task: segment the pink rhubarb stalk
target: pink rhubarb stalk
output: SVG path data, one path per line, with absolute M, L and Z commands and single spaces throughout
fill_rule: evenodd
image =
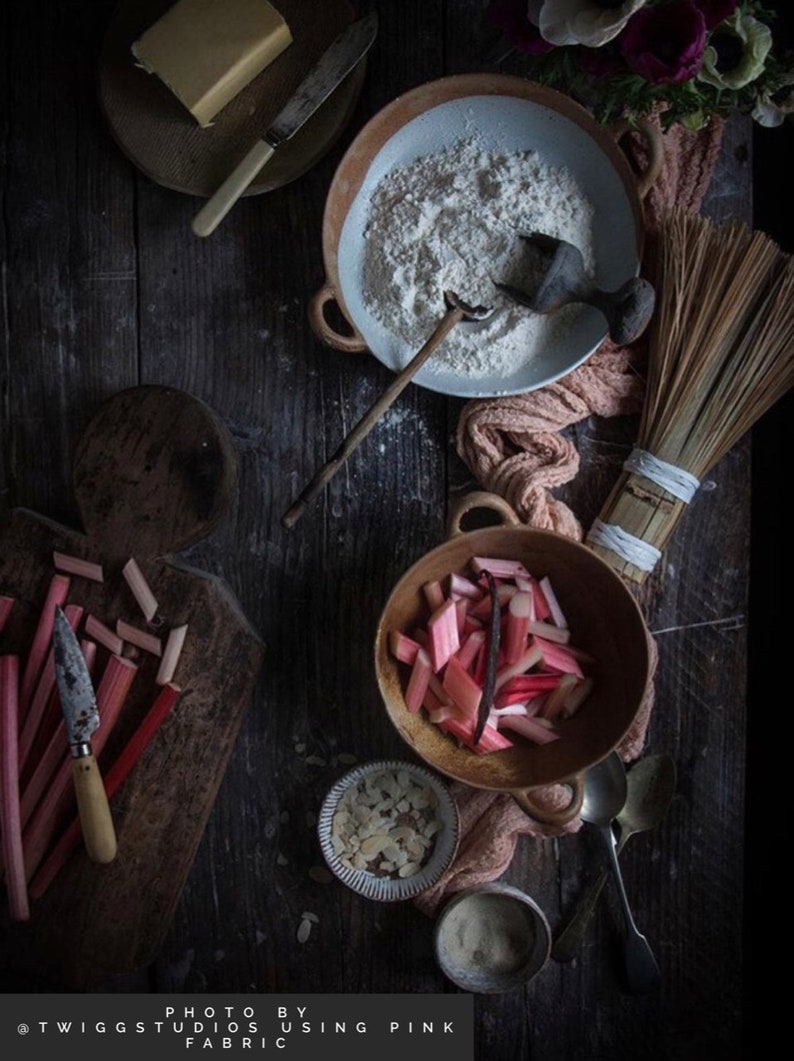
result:
M 448 600 L 432 615 L 428 622 L 429 648 L 429 654 L 434 673 L 438 673 L 445 665 L 449 659 L 460 647 L 457 619 L 457 613 L 454 601 Z
M 439 581 L 429 581 L 423 585 L 423 592 L 432 613 L 436 611 L 444 604 L 445 599 L 442 587 Z
M 559 644 L 567 645 L 570 640 L 570 631 L 566 628 L 562 628 L 547 622 L 539 621 L 529 623 L 529 632 L 546 640 Z
M 116 633 L 124 642 L 128 642 L 157 657 L 162 657 L 162 645 L 160 639 L 154 635 L 140 629 L 122 620 L 117 620 L 116 627 Z
M 398 661 L 412 666 L 417 652 L 420 647 L 419 643 L 397 630 L 392 630 L 389 636 L 389 645 L 391 653 Z
M 134 558 L 130 558 L 122 569 L 122 573 L 148 624 L 153 620 L 158 610 L 158 603 L 137 563 Z
M 475 630 L 466 637 L 461 648 L 457 654 L 457 660 L 464 669 L 471 671 L 479 651 L 486 641 L 486 635 L 485 630 Z
M 19 694 L 19 709 L 21 717 L 25 718 L 30 700 L 33 695 L 48 653 L 51 643 L 54 624 L 55 608 L 64 605 L 70 584 L 70 579 L 63 575 L 54 575 L 51 580 L 33 640 L 27 658 Z
M 508 664 L 513 664 L 518 660 L 527 648 L 527 640 L 533 608 L 533 598 L 531 593 L 517 592 L 509 601 L 507 609 L 507 621 L 504 640 L 504 655 Z
M 560 734 L 552 728 L 543 724 L 542 720 L 530 717 L 509 715 L 500 717 L 498 723 L 499 731 L 507 730 L 518 733 L 533 742 L 540 745 L 548 744 L 560 739 Z
M 114 655 L 121 655 L 124 646 L 123 640 L 100 620 L 93 615 L 89 615 L 86 620 L 85 627 L 85 632 L 89 637 L 94 639 L 105 647 Z
M 455 573 L 450 574 L 449 588 L 450 596 L 456 595 L 459 597 L 471 599 L 478 602 L 483 596 L 483 590 L 469 579 Z
M 549 608 L 553 622 L 558 627 L 563 628 L 567 628 L 568 624 L 548 577 L 544 577 L 539 580 L 539 586 Z
M 409 712 L 414 713 L 421 707 L 427 691 L 432 670 L 430 659 L 424 649 L 420 648 L 417 653 L 407 685 L 405 693 L 405 703 Z
M 110 800 L 127 778 L 148 747 L 180 696 L 181 690 L 179 686 L 168 684 L 161 689 L 153 705 L 123 751 L 105 776 L 104 781 L 107 796 Z M 82 834 L 79 817 L 75 817 L 39 869 L 31 883 L 30 894 L 34 899 L 42 896 L 80 842 Z
M 511 679 L 519 675 L 523 674 L 540 661 L 542 654 L 541 650 L 538 646 L 533 644 L 522 655 L 516 662 L 503 668 L 498 672 L 495 685 L 495 690 L 499 690 L 507 682 Z
M 173 681 L 183 648 L 188 629 L 186 624 L 172 628 L 169 633 L 155 680 L 157 684 L 163 686 Z
M 474 681 L 455 656 L 452 656 L 447 663 L 442 684 L 445 691 L 458 707 L 464 716 L 476 719 L 482 695 L 482 690 Z
M 521 562 L 507 559 L 483 557 L 473 557 L 472 566 L 475 571 L 479 573 L 488 570 L 495 578 L 512 579 L 517 577 L 530 578 L 529 574 Z
M 55 568 L 60 571 L 101 583 L 104 582 L 103 570 L 101 565 L 66 554 L 54 550 L 53 559 Z
M 20 815 L 18 753 L 19 661 L 16 655 L 0 655 L 0 826 L 2 830 L 3 863 L 11 918 L 15 921 L 25 921 L 29 919 L 29 906 L 26 879 Z
M 580 666 L 573 654 L 564 647 L 550 642 L 534 635 L 533 646 L 540 652 L 540 662 L 543 667 L 559 672 L 575 674 L 581 681 L 584 676 Z

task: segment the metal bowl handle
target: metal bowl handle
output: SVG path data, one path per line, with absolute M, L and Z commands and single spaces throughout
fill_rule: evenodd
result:
M 325 310 L 327 303 L 336 300 L 336 292 L 327 282 L 312 298 L 309 307 L 309 323 L 316 337 L 334 349 L 349 353 L 359 353 L 368 350 L 367 343 L 351 323 L 353 336 L 343 335 L 335 331 L 326 319 Z
M 643 172 L 636 174 L 637 182 L 637 191 L 640 199 L 644 200 L 659 176 L 663 165 L 665 152 L 663 139 L 660 131 L 654 124 L 644 119 L 637 119 L 635 124 L 623 119 L 610 125 L 610 130 L 615 139 L 619 144 L 629 133 L 637 133 L 642 135 L 646 142 L 649 154 L 647 166 Z
M 565 783 L 571 790 L 571 800 L 567 806 L 557 810 L 550 810 L 538 805 L 531 797 L 532 790 L 512 790 L 511 795 L 523 810 L 531 817 L 542 824 L 558 827 L 568 824 L 580 813 L 584 790 L 582 777 L 578 775 Z
M 507 526 L 521 526 L 521 521 L 510 504 L 497 494 L 485 491 L 475 491 L 466 495 L 456 502 L 450 514 L 447 526 L 447 537 L 452 538 L 464 533 L 461 526 L 462 519 L 468 512 L 481 508 L 490 509 L 499 515 L 502 525 Z

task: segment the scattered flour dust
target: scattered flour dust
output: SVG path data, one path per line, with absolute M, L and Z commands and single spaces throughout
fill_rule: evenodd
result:
M 547 166 L 534 151 L 489 151 L 472 135 L 435 154 L 429 154 L 389 172 L 373 190 L 364 237 L 363 296 L 368 309 L 389 332 L 401 338 L 416 353 L 445 312 L 443 292 L 449 288 L 468 303 L 495 306 L 495 312 L 484 323 L 457 325 L 425 366 L 431 371 L 450 371 L 474 379 L 490 376 L 509 377 L 526 365 L 548 342 L 561 340 L 577 311 L 574 305 L 547 316 L 537 315 L 509 300 L 494 285 L 494 279 L 530 291 L 542 277 L 537 251 L 518 239 L 519 233 L 539 232 L 571 242 L 581 250 L 589 274 L 593 269 L 592 225 L 593 208 L 566 169 Z

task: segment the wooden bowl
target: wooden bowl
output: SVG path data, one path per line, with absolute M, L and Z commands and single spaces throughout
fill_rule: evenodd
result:
M 475 787 L 511 793 L 531 817 L 561 825 L 577 815 L 581 805 L 582 773 L 613 751 L 627 734 L 641 706 L 651 672 L 647 626 L 637 604 L 623 580 L 586 546 L 554 533 L 522 526 L 510 506 L 497 496 L 479 492 L 468 496 L 450 519 L 450 539 L 424 556 L 405 573 L 389 596 L 377 628 L 375 654 L 377 680 L 387 711 L 400 735 L 426 763 L 443 774 Z M 517 737 L 515 747 L 481 756 L 459 746 L 428 719 L 424 711 L 408 712 L 403 693 L 407 677 L 405 665 L 398 663 L 388 650 L 391 630 L 408 632 L 428 615 L 422 587 L 427 581 L 442 579 L 453 571 L 464 573 L 474 555 L 519 559 L 533 575 L 549 577 L 570 625 L 573 644 L 595 657 L 593 692 L 575 716 L 564 723 L 564 738 L 543 746 L 534 746 Z M 532 801 L 532 789 L 567 782 L 574 792 L 569 806 L 563 812 L 546 813 Z M 494 509 L 506 525 L 467 532 L 460 531 L 463 515 L 477 506 Z

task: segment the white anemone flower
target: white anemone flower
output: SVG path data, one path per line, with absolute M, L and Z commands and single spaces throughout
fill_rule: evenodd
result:
M 759 95 L 756 100 L 752 115 L 753 119 L 762 126 L 772 128 L 780 126 L 790 115 L 794 114 L 794 72 L 785 74 L 781 87 L 774 93 L 767 92 Z
M 543 38 L 555 46 L 582 45 L 590 47 L 600 47 L 618 35 L 632 15 L 645 4 L 645 0 L 575 0 L 528 0 L 528 18 L 538 27 Z

